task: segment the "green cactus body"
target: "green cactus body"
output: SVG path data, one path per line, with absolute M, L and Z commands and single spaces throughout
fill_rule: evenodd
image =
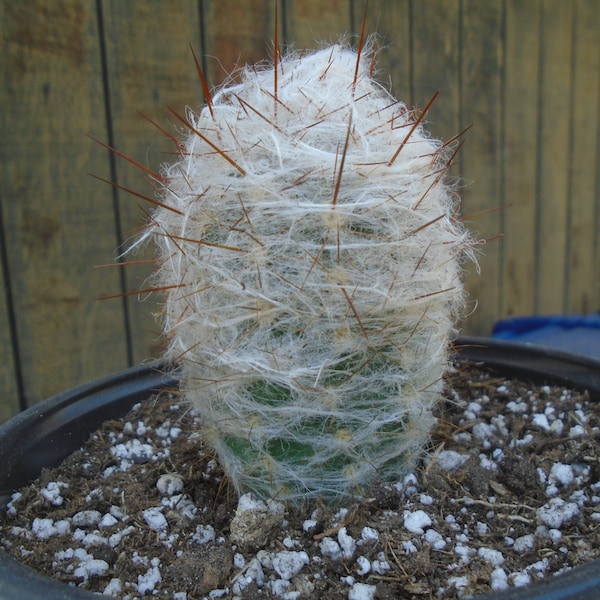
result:
M 361 491 L 372 480 L 401 478 L 413 464 L 434 425 L 432 409 L 440 394 L 456 315 L 463 303 L 460 258 L 470 243 L 464 229 L 454 218 L 457 198 L 445 181 L 444 145 L 430 138 L 403 103 L 393 99 L 370 75 L 370 60 L 339 44 L 310 54 L 288 55 L 278 65 L 277 90 L 272 67 L 245 68 L 238 83 L 222 88 L 199 114 L 188 114 L 190 130 L 179 160 L 165 170 L 161 199 L 148 230 L 160 249 L 156 284 L 167 290 L 163 316 L 169 357 L 182 363 L 182 392 L 201 414 L 207 439 L 213 445 L 231 482 L 241 491 L 251 491 L 260 497 L 281 497 L 292 501 L 315 496 L 337 499 Z

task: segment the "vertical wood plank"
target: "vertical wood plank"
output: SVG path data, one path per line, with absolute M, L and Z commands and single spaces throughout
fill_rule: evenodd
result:
M 574 55 L 572 126 L 571 170 L 568 258 L 568 272 L 565 289 L 566 310 L 570 313 L 584 313 L 600 310 L 600 296 L 598 288 L 599 271 L 596 261 L 596 252 L 599 236 L 597 216 L 600 209 L 600 200 L 597 195 L 598 173 L 600 162 L 598 144 L 600 92 L 600 4 L 594 0 L 578 0 L 575 4 Z
M 194 47 L 197 57 L 201 58 L 200 15 L 197 2 L 193 0 L 173 4 L 155 0 L 134 0 L 127 2 L 111 0 L 101 4 L 105 41 L 111 136 L 111 141 L 117 149 L 151 169 L 159 171 L 163 163 L 173 161 L 175 148 L 171 141 L 138 113 L 143 113 L 173 135 L 179 136 L 179 129 L 174 126 L 174 118 L 166 107 L 171 107 L 180 114 L 184 114 L 186 105 L 199 109 L 203 103 L 203 97 L 190 46 Z M 131 338 L 133 363 L 161 355 L 160 328 L 153 314 L 159 310 L 160 294 L 142 294 L 127 297 Z M 123 244 L 129 248 L 146 219 L 142 210 L 150 210 L 153 206 L 125 192 L 117 190 Z M 114 179 L 120 185 L 154 198 L 155 191 L 141 170 L 125 160 L 117 158 L 115 162 Z M 152 271 L 152 265 L 130 266 L 124 268 L 124 292 L 134 292 L 152 287 L 148 279 Z M 138 261 L 152 259 L 154 248 L 150 245 L 127 256 L 125 260 Z M 112 193 L 111 189 L 97 182 L 107 197 Z M 116 248 L 103 262 L 109 262 L 116 253 Z M 97 153 L 105 152 L 98 147 Z
M 536 0 L 525 2 L 518 0 L 506 0 L 506 33 L 505 76 L 503 103 L 503 126 L 504 130 L 502 175 L 504 203 L 507 207 L 502 214 L 504 236 L 502 245 L 503 261 L 502 270 L 503 284 L 500 314 L 505 316 L 534 314 L 536 207 L 539 99 L 540 2 Z
M 329 0 L 325 3 L 318 0 L 284 0 L 286 21 L 284 25 L 287 37 L 286 42 L 292 44 L 299 50 L 307 48 L 318 48 L 324 45 L 337 42 L 342 38 L 355 32 L 351 31 L 352 27 L 351 16 L 351 0 Z
M 79 383 L 126 366 L 126 346 L 122 307 L 98 302 L 97 298 L 115 288 L 115 274 L 93 269 L 98 255 L 110 255 L 116 242 L 113 204 L 103 189 L 89 187 L 89 170 L 108 177 L 107 160 L 92 153 L 85 132 L 101 127 L 105 117 L 95 4 L 83 0 L 30 1 L 18 3 L 3 2 L 1 20 L 3 85 L 0 90 L 0 129 L 4 138 L 0 148 L 0 194 L 3 204 L 8 268 L 11 279 L 25 395 L 29 404 Z
M 20 408 L 18 380 L 14 358 L 14 342 L 9 321 L 10 317 L 8 309 L 8 287 L 2 260 L 0 264 L 0 282 L 2 286 L 0 296 L 0 363 L 1 367 L 0 372 L 0 424 L 19 412 Z M 4 225 L 3 221 L 0 217 L 0 224 Z M 1 235 L 5 236 L 4 227 Z M 0 211 L 2 202 L 0 197 Z
M 384 0 L 369 0 L 366 24 L 366 35 L 376 34 L 377 61 L 375 77 L 398 99 L 404 102 L 408 105 L 412 105 L 411 90 L 410 37 L 409 0 L 398 0 L 391 2 Z M 356 33 L 360 33 L 365 10 L 366 0 L 355 0 L 353 4 L 353 27 Z
M 501 132 L 501 101 L 503 54 L 503 19 L 502 2 L 498 0 L 482 3 L 478 0 L 463 0 L 461 15 L 462 19 L 461 28 L 460 125 L 461 130 L 472 124 L 459 158 L 460 172 L 465 186 L 461 193 L 463 200 L 463 215 L 480 215 L 467 220 L 469 227 L 476 232 L 479 239 L 489 239 L 501 233 L 499 225 L 502 200 L 500 192 Z M 478 256 L 481 274 L 478 274 L 474 265 L 467 264 L 466 282 L 470 305 L 477 303 L 476 311 L 468 317 L 463 326 L 464 333 L 471 335 L 490 335 L 492 325 L 499 315 L 501 282 L 500 259 L 500 240 L 492 239 Z
M 461 95 L 461 37 L 462 17 L 461 3 L 454 0 L 421 0 L 411 3 L 410 25 L 412 57 L 411 64 L 411 94 L 415 106 L 424 108 L 437 91 L 439 95 L 426 116 L 426 126 L 434 137 L 446 141 L 460 133 L 461 128 L 473 122 L 464 123 L 461 103 L 464 99 Z M 482 283 L 477 278 L 475 269 L 470 269 L 467 273 L 467 287 L 470 294 L 478 298 L 471 299 L 470 311 L 475 308 L 474 300 L 478 299 L 490 312 L 494 310 L 486 296 L 479 298 L 482 287 L 476 290 L 472 287 Z M 456 158 L 448 174 L 449 181 L 464 176 L 462 163 L 466 152 L 473 150 L 467 147 L 471 141 L 469 136 L 466 141 L 466 146 Z M 486 3 L 487 8 L 480 6 L 474 14 L 468 15 L 467 27 L 472 27 L 474 22 L 479 23 L 479 14 L 489 12 L 489 7 Z M 471 327 L 470 333 L 477 333 L 471 316 L 465 323 L 465 327 Z M 481 320 L 488 317 L 481 309 L 477 316 Z
M 418 107 L 425 107 L 438 90 L 440 95 L 427 115 L 428 128 L 436 138 L 447 140 L 459 133 L 459 50 L 460 46 L 459 29 L 460 3 L 453 0 L 420 0 L 411 4 L 411 29 L 413 53 L 412 58 L 412 72 L 413 76 L 412 91 L 413 103 Z
M 5 198 L 0 194 L 0 306 L 0 424 L 18 413 L 21 407 L 19 383 L 19 379 L 17 370 L 18 366 L 14 361 L 17 341 L 14 337 L 9 307 L 12 300 L 7 271 L 4 266 L 7 262 L 6 234 L 7 224 L 4 219 L 5 211 Z M 0 71 L 4 77 L 11 65 L 5 65 L 6 55 L 3 51 L 0 55 Z M 0 4 L 0 23 L 4 22 L 5 17 L 4 6 Z M 0 89 L 0 112 L 2 109 L 4 98 Z M 0 47 L 4 47 L 5 39 L 3 34 Z
M 237 0 L 203 0 L 203 27 L 205 39 L 205 50 L 207 57 L 207 76 L 212 85 L 220 85 L 234 70 L 247 64 L 253 64 L 272 56 L 272 43 L 274 32 L 275 0 L 248 0 L 244 2 Z
M 591 292 L 592 296 L 591 311 L 596 312 L 600 312 L 600 168 L 596 174 L 595 228 L 594 250 L 595 258 L 594 274 L 591 283 Z M 600 125 L 599 125 L 598 137 L 596 145 L 596 162 L 600 164 Z M 600 86 L 600 71 L 597 75 L 598 81 L 598 86 Z M 596 6 L 597 9 L 600 13 L 600 6 Z M 600 14 L 596 17 L 600 18 Z
M 564 303 L 568 211 L 569 199 L 570 125 L 572 50 L 573 4 L 555 0 L 545 0 L 542 4 L 540 77 L 540 123 L 538 179 L 535 291 L 535 312 L 543 314 L 560 314 L 565 308 Z

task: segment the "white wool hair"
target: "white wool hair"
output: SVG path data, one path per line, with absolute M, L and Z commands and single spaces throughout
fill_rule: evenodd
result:
M 201 414 L 207 438 L 214 447 L 231 482 L 241 491 L 250 490 L 260 497 L 279 496 L 293 501 L 316 496 L 340 498 L 359 491 L 372 480 L 402 478 L 419 454 L 435 421 L 432 410 L 441 393 L 455 321 L 464 304 L 460 257 L 469 250 L 469 236 L 455 217 L 457 196 L 445 180 L 444 145 L 430 137 L 421 124 L 415 127 L 416 115 L 372 79 L 370 58 L 340 44 L 308 54 L 290 54 L 280 60 L 276 90 L 273 67 L 245 67 L 238 82 L 220 89 L 199 114 L 189 111 L 191 131 L 182 145 L 181 159 L 166 168 L 160 206 L 152 216 L 149 232 L 159 247 L 158 285 L 165 288 L 164 329 L 169 342 L 168 357 L 182 363 L 182 391 Z

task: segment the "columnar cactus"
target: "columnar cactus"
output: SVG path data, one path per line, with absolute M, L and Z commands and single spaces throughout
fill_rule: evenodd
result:
M 165 169 L 160 204 L 153 214 L 148 232 L 158 244 L 157 286 L 166 291 L 163 318 L 170 359 L 182 363 L 182 392 L 201 414 L 206 438 L 216 451 L 228 477 L 238 490 L 292 501 L 318 495 L 335 500 L 360 491 L 373 480 L 402 478 L 422 449 L 434 422 L 432 409 L 441 392 L 456 315 L 464 302 L 460 258 L 469 247 L 469 237 L 455 215 L 457 203 L 454 191 L 445 181 L 446 147 L 429 137 L 417 116 L 371 78 L 371 57 L 337 45 L 308 54 L 290 54 L 273 65 L 245 68 L 237 82 L 219 90 L 199 114 L 190 111 L 185 120 L 189 133 L 181 145 L 181 158 Z

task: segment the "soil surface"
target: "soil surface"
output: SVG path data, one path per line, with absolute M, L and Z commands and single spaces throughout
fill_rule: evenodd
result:
M 448 377 L 448 389 L 427 456 L 404 481 L 373 486 L 363 497 L 336 509 L 317 503 L 291 510 L 276 502 L 265 504 L 247 496 L 237 498 L 202 439 L 194 413 L 179 399 L 166 393 L 135 406 L 124 419 L 105 423 L 80 450 L 16 494 L 2 514 L 0 544 L 19 561 L 66 583 L 118 598 L 131 599 L 149 596 L 179 600 L 210 598 L 318 598 L 358 600 L 383 599 L 459 598 L 529 584 L 600 557 L 600 406 L 591 402 L 587 393 L 505 379 L 462 363 Z

